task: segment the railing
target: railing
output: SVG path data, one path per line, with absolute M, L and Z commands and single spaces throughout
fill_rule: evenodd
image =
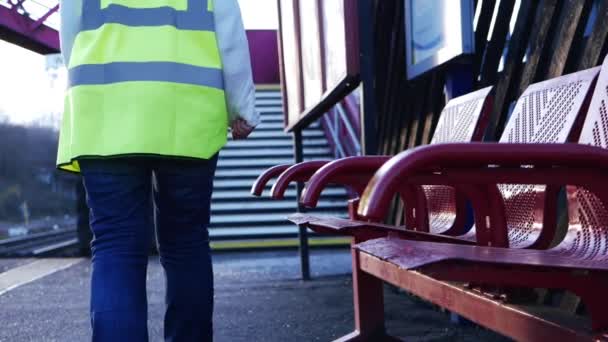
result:
M 361 155 L 360 130 L 360 120 L 359 109 L 355 97 L 351 94 L 338 104 L 322 117 L 322 124 L 327 138 L 336 158 Z
M 58 0 L 41 1 L 31 0 L 0 0 L 0 36 L 2 39 L 30 50 L 43 54 L 55 53 L 59 52 L 59 36 L 58 32 L 59 22 L 59 5 Z

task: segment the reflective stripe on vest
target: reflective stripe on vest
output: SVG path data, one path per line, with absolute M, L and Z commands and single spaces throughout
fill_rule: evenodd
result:
M 62 169 L 79 172 L 78 158 L 95 157 L 137 155 L 154 155 L 185 158 L 210 158 L 225 144 L 228 121 L 221 59 L 216 40 L 212 0 L 83 0 L 83 14 L 80 31 L 75 40 L 68 68 L 69 84 L 59 145 L 58 164 Z
M 172 26 L 178 29 L 187 30 L 210 31 L 214 31 L 213 19 L 213 14 L 211 10 L 211 3 L 206 0 L 189 0 L 175 1 L 187 4 L 187 10 L 181 10 L 167 6 L 163 7 L 144 8 L 140 7 L 136 8 L 132 7 L 135 1 L 107 1 L 95 0 L 87 1 L 85 0 L 83 9 L 88 15 L 82 24 L 81 30 L 94 30 L 99 28 L 103 25 L 112 23 L 121 24 L 132 27 L 145 26 Z M 139 0 L 139 4 L 144 3 L 153 4 L 153 1 L 143 1 Z M 130 5 L 124 6 L 116 3 L 122 3 Z
M 204 31 L 214 32 L 214 19 L 210 0 L 174 0 L 174 7 L 143 8 L 144 4 L 153 5 L 154 1 L 145 2 L 128 0 L 85 0 L 83 4 L 83 18 L 81 28 L 81 36 L 77 38 L 75 48 L 78 48 L 79 40 L 86 40 L 87 31 L 94 31 L 106 25 L 116 24 L 130 27 L 133 33 L 127 33 L 122 39 L 127 41 L 123 44 L 130 50 L 136 50 L 136 45 L 143 43 L 147 45 L 142 36 L 148 34 L 142 30 L 138 35 L 135 27 L 143 27 L 146 32 L 153 26 L 156 35 L 169 34 L 181 31 L 184 39 L 199 48 L 185 49 L 190 60 L 165 62 L 160 61 L 174 56 L 156 56 L 143 48 L 137 49 L 142 56 L 133 56 L 139 61 L 152 59 L 156 62 L 129 62 L 127 56 L 121 56 L 123 51 L 107 51 L 109 61 L 103 58 L 71 59 L 69 74 L 70 86 L 102 84 L 130 81 L 162 81 L 207 86 L 220 89 L 224 88 L 219 54 L 201 59 L 205 65 L 196 65 L 195 57 L 201 55 L 202 50 L 210 51 L 217 46 L 216 39 L 205 36 Z M 173 49 L 153 46 L 150 48 L 170 55 Z M 119 3 L 141 6 L 137 8 L 127 7 Z M 176 9 L 180 3 L 185 6 L 185 10 Z M 168 32 L 167 27 L 171 27 L 180 31 Z M 131 54 L 135 51 L 129 51 L 124 55 Z
M 223 75 L 220 69 L 207 68 L 175 63 L 163 62 L 143 62 L 139 63 L 131 62 L 114 62 L 116 63 L 77 66 L 69 70 L 69 81 L 71 87 L 83 85 L 98 85 L 132 81 L 160 81 L 205 86 L 219 89 L 223 89 Z

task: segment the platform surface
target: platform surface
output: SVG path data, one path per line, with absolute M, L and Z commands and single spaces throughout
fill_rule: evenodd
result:
M 305 282 L 299 280 L 299 259 L 296 251 L 217 253 L 213 256 L 216 288 L 216 303 L 214 323 L 215 341 L 329 341 L 353 330 L 352 295 L 350 276 L 350 252 L 346 249 L 333 250 L 312 250 L 311 264 L 314 280 Z M 88 310 L 90 263 L 85 259 L 74 265 L 8 291 L 0 296 L 0 341 L 90 341 L 90 334 Z M 389 331 L 409 341 L 507 341 L 498 335 L 470 324 L 452 324 L 448 315 L 429 305 L 391 288 L 385 289 L 387 324 Z M 150 341 L 162 341 L 162 324 L 164 287 L 162 270 L 156 258 L 151 258 L 148 279 Z M 13 261 L 4 259 L 0 262 L 6 269 L 22 266 L 32 260 Z

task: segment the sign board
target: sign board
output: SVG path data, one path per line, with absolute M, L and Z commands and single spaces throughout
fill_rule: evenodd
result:
M 474 11 L 474 0 L 406 0 L 405 12 L 407 73 L 408 79 L 412 79 L 434 68 L 464 55 L 473 54 L 475 50 L 473 25 Z
M 304 109 L 303 96 L 303 90 L 301 69 L 299 15 L 299 9 L 298 0 L 279 0 L 279 22 L 281 73 L 285 120 L 286 123 L 297 121 L 301 113 Z
M 279 24 L 282 85 L 285 107 L 285 124 L 288 131 L 304 126 L 325 113 L 358 85 L 359 67 L 359 47 L 357 9 L 357 0 L 278 0 L 280 17 Z
M 303 78 L 305 107 L 310 108 L 314 106 L 320 101 L 324 91 L 324 68 L 323 64 L 321 30 L 319 5 L 318 1 L 312 0 L 299 0 L 300 18 L 300 29 L 302 64 L 302 72 Z
M 341 84 L 351 78 L 358 76 L 360 70 L 359 57 L 359 44 L 356 0 L 322 0 L 323 45 L 325 64 L 325 90 L 336 89 Z

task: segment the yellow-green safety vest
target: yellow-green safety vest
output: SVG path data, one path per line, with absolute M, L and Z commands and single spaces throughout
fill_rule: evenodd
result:
M 75 39 L 68 66 L 69 86 L 66 96 L 58 153 L 58 168 L 79 172 L 78 159 L 87 157 L 154 156 L 209 159 L 226 144 L 228 119 L 220 53 L 217 42 L 213 10 L 213 0 L 84 0 L 80 30 Z

